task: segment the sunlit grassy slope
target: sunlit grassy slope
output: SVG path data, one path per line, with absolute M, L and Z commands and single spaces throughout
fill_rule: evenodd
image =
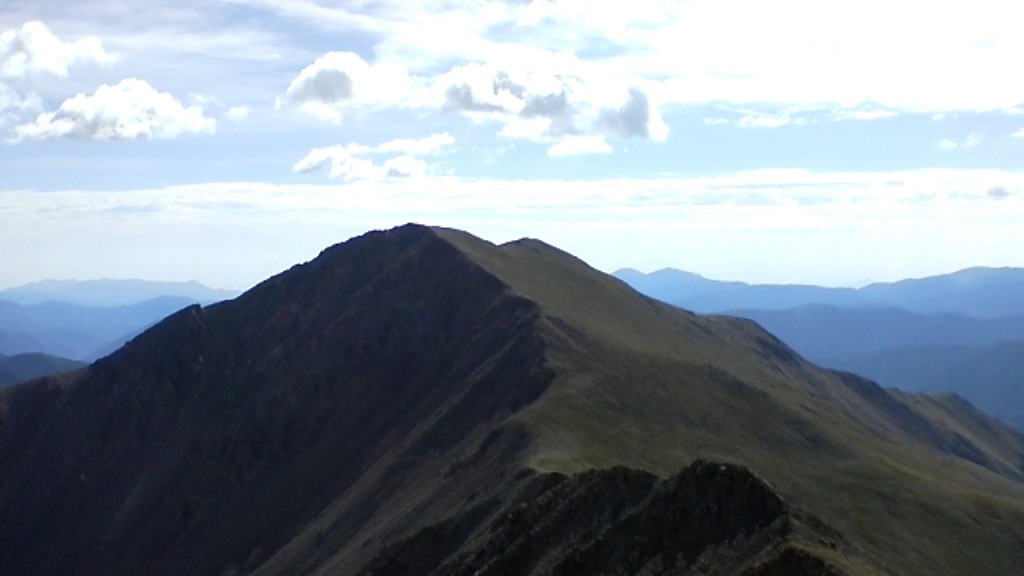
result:
M 798 505 L 807 507 L 844 532 L 874 565 L 896 574 L 1007 574 L 1019 569 L 1024 557 L 1024 440 L 956 399 L 912 396 L 890 392 L 855 376 L 826 371 L 809 364 L 751 322 L 727 317 L 700 317 L 645 298 L 618 281 L 543 243 L 527 240 L 496 247 L 454 231 L 438 231 L 470 257 L 505 282 L 513 291 L 539 303 L 545 318 L 550 364 L 559 375 L 546 394 L 520 415 L 533 435 L 528 464 L 538 470 L 570 472 L 622 463 L 668 476 L 698 456 L 744 464 L 765 476 Z

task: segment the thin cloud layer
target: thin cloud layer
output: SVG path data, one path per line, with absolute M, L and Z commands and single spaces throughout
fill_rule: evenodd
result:
M 961 149 L 975 148 L 979 146 L 985 141 L 986 135 L 980 132 L 976 132 L 970 134 L 959 142 L 951 139 L 941 139 L 936 145 L 939 149 L 947 151 Z
M 302 159 L 294 165 L 293 171 L 297 173 L 311 173 L 326 169 L 330 178 L 340 178 L 346 181 L 375 180 L 422 177 L 427 174 L 428 164 L 418 156 L 436 156 L 456 142 L 450 134 L 442 133 L 419 139 L 404 139 L 389 141 L 376 146 L 367 146 L 356 143 L 313 149 Z M 386 156 L 390 157 L 377 161 L 366 156 Z
M 108 140 L 125 140 L 159 138 L 173 138 L 186 133 L 212 133 L 215 129 L 215 120 L 205 117 L 202 108 L 195 106 L 186 107 L 170 94 L 158 91 L 143 80 L 131 78 L 112 86 L 103 85 L 91 96 L 80 93 L 62 103 L 56 111 L 39 114 L 35 121 L 16 127 L 15 132 L 17 140 L 52 140 L 60 138 L 74 138 Z

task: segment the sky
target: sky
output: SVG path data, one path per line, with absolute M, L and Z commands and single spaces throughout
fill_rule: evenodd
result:
M 705 0 L 602 2 L 575 0 L 426 0 L 422 2 L 339 0 L 1 0 L 0 22 L 0 288 L 46 279 L 140 278 L 154 280 L 197 280 L 214 287 L 244 289 L 353 236 L 410 222 L 461 228 L 495 243 L 533 236 L 570 252 L 602 270 L 679 268 L 716 279 L 846 286 L 946 273 L 972 266 L 1024 266 L 1024 42 L 1017 6 L 1004 0 L 928 1 Z

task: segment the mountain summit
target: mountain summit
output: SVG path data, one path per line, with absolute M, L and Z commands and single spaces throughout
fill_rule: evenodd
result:
M 524 240 L 496 246 L 458 231 L 410 225 L 349 240 L 256 286 L 235 300 L 180 311 L 85 370 L 0 390 L 0 574 L 747 574 L 1006 574 L 1018 569 L 1024 551 L 1024 439 L 953 397 L 914 397 L 884 390 L 867 380 L 816 368 L 748 320 L 692 315 L 640 295 L 621 282 L 540 241 Z

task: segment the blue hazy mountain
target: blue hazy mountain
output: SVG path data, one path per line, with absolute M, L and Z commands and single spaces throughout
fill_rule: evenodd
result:
M 806 358 L 826 367 L 854 372 L 888 386 L 911 392 L 956 393 L 984 411 L 1024 431 L 1024 316 L 1018 315 L 1001 318 L 977 318 L 952 314 L 919 314 L 896 308 L 846 309 L 833 306 L 808 305 L 788 310 L 737 310 L 729 313 L 752 319 L 785 342 Z
M 994 346 L 982 347 L 945 345 L 919 346 L 886 349 L 874 353 L 837 359 L 836 367 L 856 372 L 873 379 L 884 385 L 914 392 L 935 393 L 955 392 L 985 411 L 1024 432 L 1024 342 L 1004 342 Z
M 614 275 L 648 295 L 697 312 L 730 314 L 752 319 L 806 358 L 829 368 L 851 371 L 876 380 L 884 385 L 914 392 L 952 392 L 1019 429 L 1024 430 L 1024 274 L 1024 270 L 1012 268 L 971 268 L 947 275 L 870 285 L 860 289 L 791 285 L 758 285 L 710 280 L 695 274 L 668 269 L 645 275 L 629 268 Z
M 31 353 L 12 356 L 0 355 L 0 386 L 13 384 L 36 378 L 73 370 L 84 366 L 85 364 L 81 362 L 39 353 Z
M 710 280 L 699 275 L 672 269 L 666 269 L 646 274 L 630 269 L 618 270 L 614 275 L 643 293 L 677 306 L 697 312 L 712 313 L 740 309 L 757 309 L 776 310 L 793 308 L 809 304 L 822 304 L 846 307 L 896 307 L 919 313 L 952 313 L 988 318 L 1024 314 L 1024 268 L 971 268 L 950 274 L 888 283 L 878 283 L 859 288 L 831 288 L 807 285 L 770 285 Z
M 785 310 L 731 310 L 728 314 L 752 319 L 812 361 L 834 368 L 848 368 L 837 364 L 839 360 L 868 355 L 895 348 L 930 346 L 958 346 L 987 347 L 1009 341 L 1024 341 L 1024 314 L 997 318 L 978 318 L 957 314 L 921 314 L 898 308 L 843 308 L 835 306 L 813 304 Z
M 106 307 L 130 305 L 162 297 L 178 297 L 204 304 L 211 303 L 232 298 L 238 295 L 238 291 L 215 289 L 194 281 L 184 282 L 157 282 L 138 280 L 104 280 L 83 281 L 63 280 L 44 280 L 0 291 L 0 300 L 24 304 L 37 304 L 51 301 L 97 307 Z
M 97 350 L 110 348 L 113 342 L 126 340 L 129 335 L 134 334 L 162 319 L 170 314 L 195 303 L 193 299 L 165 296 L 126 306 L 94 307 L 58 302 L 47 302 L 27 305 L 0 300 L 0 354 L 13 355 L 28 353 L 43 353 L 65 358 L 94 360 Z

